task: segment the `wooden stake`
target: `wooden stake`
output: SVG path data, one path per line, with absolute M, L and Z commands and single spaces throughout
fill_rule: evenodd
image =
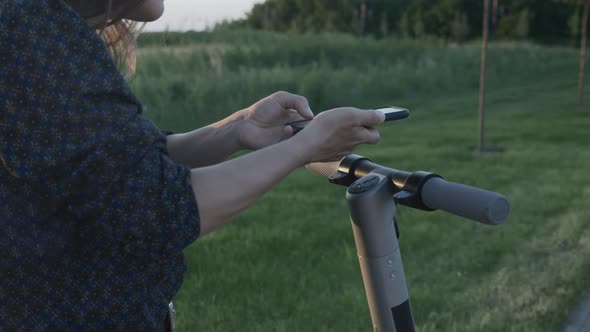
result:
M 493 7 L 492 14 L 492 20 L 491 25 L 492 23 L 491 39 L 494 40 L 496 39 L 498 22 L 498 0 L 493 0 L 493 2 L 492 9 Z
M 365 34 L 366 24 L 367 11 L 366 0 L 361 0 L 360 17 L 361 25 L 360 30 L 360 34 L 363 35 Z
M 478 148 L 481 153 L 484 149 L 484 119 L 485 121 L 484 112 L 485 95 L 486 69 L 487 56 L 488 40 L 488 23 L 490 0 L 484 0 L 483 16 L 482 39 L 482 53 L 481 57 L 480 80 L 479 108 L 479 135 Z
M 585 0 L 582 20 L 581 41 L 580 61 L 579 68 L 578 93 L 578 111 L 581 112 L 583 111 L 584 95 L 584 90 L 585 68 L 586 58 L 587 28 L 587 24 L 590 8 L 590 0 Z

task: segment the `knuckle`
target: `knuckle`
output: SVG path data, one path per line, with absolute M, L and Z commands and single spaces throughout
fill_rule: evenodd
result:
M 377 123 L 380 123 L 378 124 L 385 122 L 386 118 L 386 115 L 384 113 L 376 112 L 375 112 L 377 119 Z
M 381 140 L 381 138 L 379 134 L 376 134 L 371 141 L 371 143 L 376 144 L 378 144 Z
M 358 117 L 359 112 L 360 110 L 356 108 L 349 107 L 344 109 L 346 112 L 352 116 L 354 116 Z
M 278 91 L 273 94 L 274 97 L 280 97 L 278 98 L 285 97 L 287 94 L 287 92 L 280 90 L 282 91 Z
M 370 124 L 370 125 L 379 123 L 380 119 L 379 116 L 380 115 L 375 112 L 369 111 L 364 114 L 366 118 L 365 118 L 368 124 Z
M 353 114 L 354 112 L 354 108 L 347 107 L 344 107 L 340 108 L 336 108 L 332 110 L 338 113 L 338 114 L 345 115 L 349 115 L 349 116 Z
M 377 123 L 381 122 L 381 115 L 376 112 L 372 112 L 372 122 Z

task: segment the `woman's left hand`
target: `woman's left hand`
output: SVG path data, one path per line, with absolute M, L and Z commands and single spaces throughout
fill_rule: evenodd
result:
M 278 92 L 270 96 L 261 100 L 248 108 L 238 112 L 241 121 L 238 131 L 240 145 L 243 149 L 256 150 L 272 145 L 289 138 L 293 135 L 293 128 L 286 124 L 290 122 L 308 119 L 313 119 L 314 116 L 309 106 L 307 99 L 303 97 L 285 92 Z

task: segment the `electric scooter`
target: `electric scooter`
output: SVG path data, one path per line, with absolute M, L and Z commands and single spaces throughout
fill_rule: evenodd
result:
M 509 202 L 500 194 L 473 187 L 446 181 L 437 174 L 425 172 L 407 172 L 381 166 L 364 157 L 357 155 L 350 155 L 338 162 L 310 164 L 306 166 L 310 171 L 327 177 L 331 183 L 348 187 L 346 194 L 359 261 L 373 326 L 375 332 L 414 332 L 415 328 L 409 299 L 409 295 L 398 242 L 399 232 L 396 215 L 396 204 L 426 211 L 441 210 L 488 225 L 498 225 L 505 222 L 511 210 Z

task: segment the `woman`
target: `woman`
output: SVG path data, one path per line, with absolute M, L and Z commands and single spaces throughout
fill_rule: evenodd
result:
M 359 144 L 378 143 L 379 134 L 375 127 L 385 119 L 379 112 L 345 108 L 327 111 L 318 115 L 305 130 L 295 136 L 288 122 L 313 117 L 305 98 L 283 92 L 277 93 L 212 125 L 188 133 L 166 135 L 141 114 L 142 109 L 115 65 L 124 55 L 126 20 L 143 22 L 156 20 L 163 13 L 163 0 L 68 0 L 3 0 L 0 4 L 0 136 L 1 141 L 0 194 L 1 251 L 5 255 L 0 261 L 0 330 L 166 330 L 169 303 L 181 285 L 185 268 L 182 250 L 199 236 L 218 228 L 245 209 L 295 169 L 310 162 L 336 160 L 349 153 Z M 237 159 L 223 161 L 237 150 L 255 150 Z M 133 59 L 129 56 L 125 70 L 133 68 Z

